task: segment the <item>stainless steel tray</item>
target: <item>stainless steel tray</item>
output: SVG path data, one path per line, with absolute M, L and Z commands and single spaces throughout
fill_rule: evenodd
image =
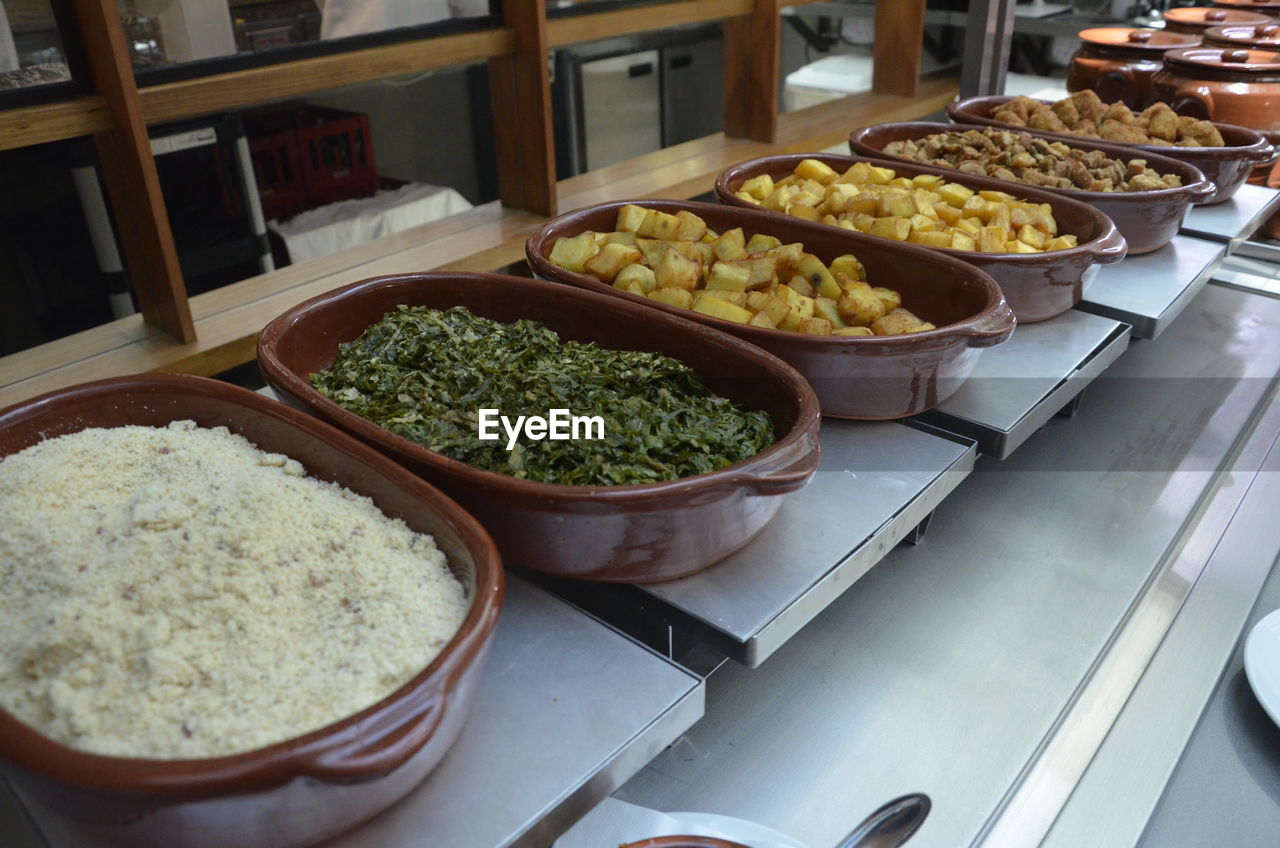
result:
M 1242 186 L 1231 200 L 1210 206 L 1195 206 L 1188 212 L 1180 231 L 1184 234 L 1213 241 L 1231 243 L 1246 238 L 1255 232 L 1271 215 L 1280 210 L 1280 190 L 1248 184 Z

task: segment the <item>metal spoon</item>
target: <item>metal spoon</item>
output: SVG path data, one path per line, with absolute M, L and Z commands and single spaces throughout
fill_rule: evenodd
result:
M 896 848 L 906 842 L 921 826 L 931 808 L 931 802 L 926 794 L 914 793 L 890 801 L 865 818 L 836 848 Z

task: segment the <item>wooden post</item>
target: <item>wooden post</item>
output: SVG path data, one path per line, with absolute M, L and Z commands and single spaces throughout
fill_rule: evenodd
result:
M 114 128 L 95 134 L 99 156 L 130 275 L 143 319 L 186 344 L 196 340 L 190 309 L 128 54 L 116 0 L 73 0 L 94 88 L 105 100 Z
M 728 18 L 724 20 L 724 88 L 725 132 L 727 136 L 769 142 L 776 140 L 777 128 L 780 55 L 781 0 L 756 0 L 751 15 Z
M 872 92 L 913 97 L 918 93 L 926 0 L 880 0 L 876 5 Z
M 545 0 L 501 0 L 503 26 L 514 30 L 516 38 L 515 54 L 491 58 L 488 63 L 492 101 L 493 131 L 497 158 L 499 194 L 504 205 L 551 216 L 557 213 L 556 178 L 547 38 Z

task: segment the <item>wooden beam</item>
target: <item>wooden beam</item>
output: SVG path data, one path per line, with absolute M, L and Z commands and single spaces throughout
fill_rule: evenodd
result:
M 95 134 L 102 167 L 139 308 L 145 320 L 186 344 L 195 340 L 195 331 L 183 280 L 127 50 L 116 0 L 73 0 L 94 87 L 104 99 L 115 128 Z
M 920 68 L 926 0 L 895 0 L 876 4 L 872 91 L 876 93 L 915 97 L 920 81 Z
M 504 205 L 549 216 L 556 215 L 556 168 L 554 154 L 554 128 L 552 122 L 545 0 L 502 0 L 502 21 L 517 33 L 513 54 L 490 58 L 489 63 L 492 116 L 500 198 Z
M 777 130 L 780 52 L 781 0 L 755 0 L 750 15 L 726 19 L 724 25 L 724 87 L 725 135 L 770 143 L 775 138 Z
M 547 22 L 548 45 L 552 48 L 614 36 L 722 19 L 748 14 L 754 7 L 753 0 L 680 0 L 678 1 L 607 12 L 589 12 L 575 16 L 555 18 Z
M 509 27 L 437 37 L 264 66 L 148 87 L 140 91 L 143 112 L 148 123 L 164 122 L 366 81 L 477 61 L 514 52 L 517 36 Z
M 0 111 L 0 150 L 10 149 L 93 134 L 111 128 L 111 118 L 103 97 L 91 96 L 71 100 Z

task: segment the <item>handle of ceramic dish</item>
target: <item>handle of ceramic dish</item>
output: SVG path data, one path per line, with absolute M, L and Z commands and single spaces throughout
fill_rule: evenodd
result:
M 1213 182 L 1207 179 L 1194 186 L 1191 192 L 1192 203 L 1200 203 L 1208 199 L 1217 192 L 1217 185 Z
M 425 718 L 421 708 L 404 711 L 401 715 L 392 717 L 382 725 L 372 727 L 349 742 L 324 751 L 311 758 L 304 758 L 297 769 L 300 775 L 331 783 L 349 783 L 377 778 L 401 766 L 417 753 L 436 730 L 446 712 L 440 695 L 431 699 Z
M 1279 152 L 1275 145 L 1268 144 L 1250 152 L 1249 159 L 1258 163 L 1263 163 L 1273 161 Z
M 790 465 L 778 471 L 768 472 L 766 476 L 753 476 L 745 482 L 757 496 L 773 496 L 786 494 L 802 488 L 819 466 L 820 457 L 815 450 Z
M 1091 255 L 1095 263 L 1101 265 L 1109 265 L 1120 261 L 1126 256 L 1128 247 L 1127 242 L 1117 229 L 1112 229 L 1109 233 L 1091 247 Z M 1205 183 L 1210 193 L 1214 190 L 1214 183 Z
M 964 332 L 970 347 L 981 348 L 993 347 L 1005 341 L 1012 333 L 1016 325 L 1016 319 L 1011 309 L 1006 303 L 1002 303 L 1001 307 L 979 321 L 976 326 Z

